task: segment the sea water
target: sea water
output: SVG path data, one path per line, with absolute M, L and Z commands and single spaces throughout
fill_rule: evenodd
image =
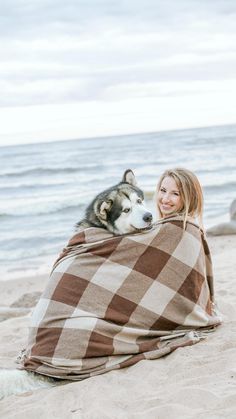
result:
M 205 227 L 208 227 L 220 221 L 229 219 L 229 205 L 236 196 L 236 125 L 226 126 L 110 137 L 0 147 L 0 247 L 1 281 L 16 277 L 49 272 L 51 265 L 74 231 L 75 223 L 82 218 L 86 207 L 96 194 L 120 181 L 125 170 L 130 168 L 134 171 L 139 185 L 145 192 L 147 206 L 155 213 L 155 206 L 152 197 L 158 178 L 166 168 L 185 167 L 196 173 L 203 187 L 205 201 L 204 214 Z

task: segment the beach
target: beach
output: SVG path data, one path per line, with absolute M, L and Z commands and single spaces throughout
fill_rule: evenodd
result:
M 39 390 L 5 398 L 0 403 L 0 418 L 16 418 L 21 419 L 28 417 L 49 419 L 53 418 L 110 419 L 147 419 L 206 419 L 234 419 L 236 415 L 236 313 L 235 260 L 236 235 L 208 237 L 213 260 L 216 302 L 223 316 L 223 323 L 205 339 L 192 346 L 179 348 L 167 356 L 159 359 L 142 361 L 131 367 L 108 373 L 81 381 L 47 389 Z M 19 352 L 26 345 L 31 310 L 36 303 L 48 280 L 48 275 L 19 278 L 0 282 L 0 366 L 5 367 L 16 367 L 15 360 Z

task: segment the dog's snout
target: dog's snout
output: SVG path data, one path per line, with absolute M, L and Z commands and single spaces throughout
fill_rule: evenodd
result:
M 143 217 L 143 220 L 146 222 L 151 222 L 153 218 L 152 214 L 150 212 L 146 212 Z

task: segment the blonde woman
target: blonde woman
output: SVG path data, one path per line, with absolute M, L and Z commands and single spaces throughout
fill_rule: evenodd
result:
M 174 169 L 166 170 L 161 176 L 157 185 L 156 198 L 157 207 L 159 218 L 163 219 L 175 215 L 183 215 L 184 227 L 186 227 L 186 221 L 190 219 L 195 220 L 199 222 L 199 226 L 203 229 L 203 195 L 200 183 L 196 175 L 189 170 L 182 168 L 176 168 Z

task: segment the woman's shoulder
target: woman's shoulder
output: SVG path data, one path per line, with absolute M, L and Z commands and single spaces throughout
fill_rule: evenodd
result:
M 167 217 L 156 220 L 154 224 L 157 225 L 165 225 L 163 224 L 172 225 L 170 224 L 179 225 L 183 225 L 186 221 L 186 224 L 192 225 L 198 229 L 200 229 L 199 225 L 194 217 L 189 217 L 189 215 L 186 219 L 183 215 L 179 214 L 175 214 Z
M 166 234 L 168 233 L 169 236 L 174 235 L 182 235 L 185 233 L 190 234 L 196 237 L 200 240 L 201 237 L 204 237 L 204 231 L 200 227 L 196 220 L 192 217 L 187 217 L 187 219 L 186 220 L 184 216 L 177 214 L 178 215 L 174 215 L 160 219 L 155 222 L 155 226 L 159 226 L 161 231 Z

